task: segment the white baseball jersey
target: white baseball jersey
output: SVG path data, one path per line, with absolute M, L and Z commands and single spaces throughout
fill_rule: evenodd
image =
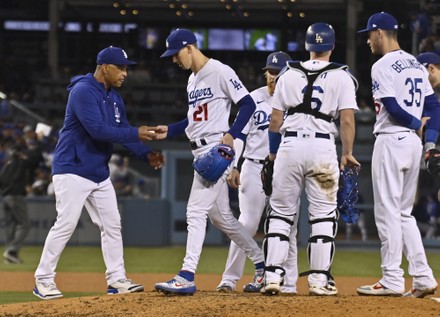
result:
M 205 66 L 196 74 L 192 73 L 189 78 L 187 88 L 189 109 L 187 114 L 189 123 L 185 131 L 190 140 L 201 138 L 211 135 L 218 134 L 223 134 L 229 130 L 229 119 L 231 107 L 231 100 L 236 103 L 249 93 L 232 68 L 214 59 L 209 59 Z
M 247 135 L 245 149 L 243 155 L 245 159 L 241 167 L 239 194 L 239 201 L 240 215 L 238 220 L 249 233 L 252 237 L 256 234 L 265 205 L 266 201 L 266 196 L 263 190 L 260 175 L 263 165 L 253 160 L 263 160 L 269 153 L 268 130 L 272 108 L 270 104 L 271 97 L 267 86 L 263 86 L 251 92 L 250 94 L 256 105 L 256 109 L 245 127 L 243 128 L 242 133 Z M 226 265 L 220 285 L 224 284 L 228 285 L 235 290 L 237 281 L 242 277 L 246 256 L 236 243 L 231 242 L 229 249 Z M 285 264 L 286 274 L 284 282 L 283 291 L 288 292 L 296 292 L 296 284 L 298 276 L 297 267 L 297 249 L 296 245 L 297 221 L 297 217 L 290 236 L 289 255 L 289 259 Z
M 354 78 L 349 72 L 341 69 L 333 69 L 325 72 L 318 77 L 313 85 L 312 102 L 312 107 L 325 114 L 329 115 L 335 119 L 339 117 L 339 111 L 343 109 L 352 109 L 359 110 L 356 101 Z M 303 90 L 307 85 L 308 81 L 304 73 L 297 69 L 289 67 L 278 79 L 274 95 L 271 102 L 273 108 L 284 111 L 303 102 Z M 294 115 L 288 115 L 280 129 L 281 135 L 287 130 L 297 131 L 306 130 L 321 132 L 327 132 L 337 136 L 338 130 L 335 124 L 316 118 L 311 115 L 299 113 Z M 327 66 L 330 62 L 314 60 L 301 62 L 302 66 L 310 71 L 319 70 Z
M 256 109 L 251 118 L 245 127 L 242 132 L 247 135 L 245 149 L 243 155 L 246 158 L 262 160 L 268 155 L 269 149 L 268 138 L 267 136 L 271 113 L 270 98 L 269 92 L 267 86 L 265 86 L 252 91 L 250 95 L 256 103 Z
M 229 130 L 229 119 L 232 102 L 236 103 L 249 93 L 236 74 L 230 67 L 211 58 L 197 74 L 192 73 L 189 78 L 187 87 L 188 99 L 188 125 L 185 131 L 190 140 L 204 138 L 208 144 L 192 151 L 195 158 L 210 150 L 215 144 L 220 142 L 223 134 Z M 207 215 L 212 224 L 228 236 L 256 264 L 264 261 L 263 253 L 253 238 L 235 218 L 230 208 L 228 186 L 226 182 L 227 171 L 216 183 L 209 183 L 194 171 L 194 177 L 188 202 L 186 215 L 188 231 L 186 253 L 182 267 L 183 271 L 195 272 L 199 261 L 206 232 Z
M 289 221 L 293 221 L 299 212 L 301 192 L 305 189 L 309 204 L 308 212 L 311 223 L 311 235 L 309 240 L 308 255 L 310 268 L 313 272 L 308 277 L 309 286 L 320 287 L 327 287 L 329 280 L 327 273 L 330 269 L 332 263 L 334 246 L 333 240 L 336 234 L 337 207 L 336 196 L 338 188 L 339 166 L 334 138 L 339 133 L 336 124 L 305 113 L 298 112 L 286 117 L 280 129 L 280 133 L 292 132 L 292 136 L 285 136 L 280 145 L 274 164 L 273 183 L 273 192 L 271 198 L 272 213 L 279 218 L 269 218 L 268 233 L 264 242 L 267 247 L 266 266 L 277 268 L 273 270 L 265 270 L 266 283 L 280 283 L 283 279 L 280 268 L 284 264 L 289 252 L 289 243 L 286 239 L 272 238 L 276 235 L 289 237 L 292 229 Z M 277 78 L 276 88 L 271 103 L 274 109 L 286 111 L 303 103 L 305 93 L 309 83 L 307 76 L 317 76 L 312 86 L 311 101 L 311 108 L 335 119 L 339 117 L 339 111 L 345 109 L 357 109 L 355 79 L 343 68 L 329 69 L 317 75 L 318 71 L 329 65 L 326 61 L 311 60 L 301 63 L 304 71 L 290 66 Z
M 395 97 L 401 108 L 420 120 L 423 111 L 424 97 L 434 93 L 428 79 L 428 73 L 425 67 L 418 62 L 415 57 L 402 50 L 397 50 L 387 54 L 377 61 L 372 67 L 371 73 L 372 79 L 372 90 L 376 111 L 376 122 L 374 126 L 374 133 L 392 133 L 410 130 L 398 124 L 391 118 L 380 99 L 387 97 Z
M 433 93 L 428 79 L 427 71 L 413 56 L 401 50 L 397 50 L 386 54 L 374 64 L 371 71 L 372 81 L 372 93 L 374 98 L 376 110 L 376 122 L 373 130 L 377 135 L 374 145 L 371 168 L 374 200 L 374 210 L 375 222 L 381 242 L 381 259 L 382 277 L 379 282 L 385 287 L 400 293 L 405 292 L 405 283 L 404 272 L 401 266 L 403 249 L 409 262 L 408 269 L 409 274 L 413 275 L 412 288 L 417 289 L 427 289 L 437 285 L 431 269 L 428 264 L 419 230 L 415 219 L 411 214 L 416 196 L 422 151 L 422 142 L 418 135 L 408 128 L 401 125 L 392 118 L 383 105 L 380 98 L 394 97 L 403 110 L 420 119 L 423 109 L 425 96 Z

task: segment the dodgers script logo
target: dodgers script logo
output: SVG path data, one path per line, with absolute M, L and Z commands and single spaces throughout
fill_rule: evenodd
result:
M 210 87 L 207 88 L 195 89 L 192 91 L 188 93 L 189 106 L 190 105 L 196 106 L 194 105 L 199 101 L 201 101 L 207 99 L 211 99 L 213 96 L 213 94 Z
M 259 130 L 263 130 L 263 131 L 269 127 L 270 118 L 270 114 L 266 113 L 265 111 L 259 110 L 260 111 L 255 111 L 255 113 L 253 115 L 254 122 L 252 123 L 256 126 L 258 126 L 257 129 Z

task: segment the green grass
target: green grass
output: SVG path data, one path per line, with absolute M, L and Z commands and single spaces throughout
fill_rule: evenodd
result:
M 176 273 L 181 267 L 185 251 L 183 245 L 178 247 L 144 248 L 126 247 L 124 252 L 127 273 Z M 338 248 L 334 257 L 332 272 L 335 276 L 362 276 L 367 277 L 380 275 L 380 257 L 379 250 L 372 249 L 356 251 Z M 62 254 L 57 268 L 57 272 L 104 272 L 105 268 L 100 247 L 84 247 L 68 246 Z M 197 273 L 219 274 L 223 272 L 227 255 L 227 247 L 216 247 L 204 246 Z M 41 255 L 41 247 L 24 247 L 20 254 L 25 263 L 18 265 L 0 264 L 0 271 L 19 271 L 34 272 L 37 266 Z M 427 256 L 436 277 L 440 275 L 440 253 L 427 250 Z M 298 258 L 299 271 L 305 271 L 308 267 L 306 252 L 304 248 L 300 248 Z M 253 274 L 253 265 L 248 259 L 245 268 L 245 273 Z M 404 262 L 402 266 L 406 271 L 408 265 Z
M 129 247 L 125 248 L 125 261 L 127 273 L 166 273 L 175 274 L 181 267 L 185 251 L 183 246 L 177 247 L 147 248 L 139 248 Z M 332 272 L 336 279 L 340 276 L 375 277 L 381 277 L 379 249 L 354 251 L 340 248 L 336 252 L 333 263 Z M 102 257 L 101 249 L 97 247 L 83 247 L 67 246 L 62 255 L 56 272 L 104 272 L 105 268 Z M 197 273 L 206 274 L 221 274 L 224 269 L 227 253 L 227 247 L 212 247 L 204 246 Z M 41 254 L 41 247 L 24 247 L 20 254 L 24 261 L 22 265 L 14 265 L 0 264 L 0 271 L 15 272 L 21 271 L 26 272 L 34 272 L 38 264 Z M 0 304 L 34 301 L 38 299 L 29 292 L 0 292 Z M 431 252 L 427 251 L 428 260 L 436 277 L 440 277 L 440 252 Z M 308 270 L 307 254 L 304 248 L 300 248 L 298 258 L 299 273 Z M 245 268 L 245 274 L 253 274 L 254 267 L 248 259 Z M 73 297 L 95 295 L 90 293 L 66 293 L 64 297 Z M 407 264 L 405 260 L 402 267 L 407 273 Z
M 31 291 L 26 292 L 0 292 L 0 305 L 18 303 L 31 302 L 36 302 L 42 300 L 33 295 Z M 97 295 L 101 296 L 103 293 L 75 292 L 63 292 L 63 298 L 71 298 L 89 296 Z

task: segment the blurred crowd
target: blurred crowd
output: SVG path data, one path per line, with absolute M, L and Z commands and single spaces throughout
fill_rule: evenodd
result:
M 53 130 L 52 133 L 46 136 L 41 133 L 36 133 L 35 128 L 22 122 L 4 121 L 0 121 L 0 169 L 7 163 L 15 152 L 19 152 L 22 158 L 30 161 L 32 167 L 26 174 L 26 195 L 33 196 L 46 195 L 48 187 L 51 181 L 51 165 L 53 152 L 57 141 L 57 131 Z
M 21 159 L 29 161 L 31 168 L 26 173 L 26 197 L 39 196 L 54 195 L 51 179 L 51 171 L 53 155 L 58 138 L 59 128 L 52 128 L 49 134 L 45 135 L 41 132 L 35 132 L 35 126 L 21 122 L 17 122 L 0 120 L 0 171 L 10 158 L 19 151 Z M 123 196 L 139 197 L 146 199 L 151 198 L 152 194 L 152 189 L 147 186 L 147 179 L 129 167 L 129 157 L 119 154 L 114 154 L 111 159 L 109 164 L 110 174 L 118 197 Z

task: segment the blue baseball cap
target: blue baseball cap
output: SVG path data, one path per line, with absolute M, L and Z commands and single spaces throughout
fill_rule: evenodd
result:
M 138 64 L 135 62 L 130 60 L 129 61 L 126 53 L 122 48 L 111 46 L 109 46 L 98 53 L 96 61 L 97 65 L 107 64 L 120 65 L 133 65 Z
M 430 52 L 425 52 L 427 53 L 422 53 L 417 56 L 416 58 L 419 63 L 426 67 L 428 67 L 429 64 L 440 64 L 440 56 L 434 53 Z
M 370 32 L 370 31 L 379 29 L 384 30 L 398 30 L 398 23 L 395 17 L 385 12 L 381 12 L 379 13 L 373 14 L 369 19 L 367 23 L 367 27 L 364 29 L 358 31 L 357 33 Z
M 276 70 L 281 71 L 286 65 L 287 61 L 293 59 L 287 53 L 280 51 L 276 52 L 274 52 L 270 54 L 267 58 L 266 66 L 262 69 L 265 70 Z
M 160 57 L 162 58 L 171 56 L 179 52 L 180 50 L 188 45 L 196 43 L 197 41 L 196 37 L 193 32 L 187 29 L 176 29 L 167 37 L 166 41 L 166 45 L 167 49 Z

